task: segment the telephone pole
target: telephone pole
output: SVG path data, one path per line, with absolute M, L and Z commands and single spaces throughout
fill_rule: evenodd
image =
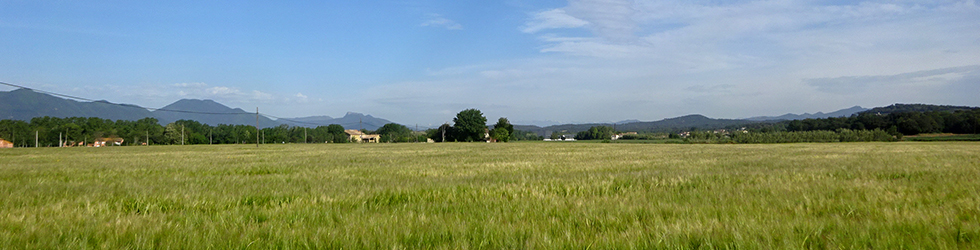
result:
M 38 136 L 38 132 L 36 129 L 35 142 L 35 148 L 38 148 L 38 143 L 39 141 Z
M 184 145 L 185 138 L 184 137 L 184 126 L 182 123 L 182 129 L 181 133 L 182 131 L 181 137 L 182 135 L 181 141 L 181 145 Z
M 146 144 L 147 146 L 151 145 L 148 143 L 150 143 L 148 135 L 148 129 L 146 132 Z

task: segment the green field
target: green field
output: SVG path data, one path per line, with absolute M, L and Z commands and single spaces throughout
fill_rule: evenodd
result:
M 807 248 L 942 249 L 980 248 L 980 142 L 922 142 L 724 145 L 584 143 L 535 143 L 374 144 L 256 145 L 9 149 L 0 150 L 0 246 L 17 249 L 234 248 L 475 249 L 552 248 L 787 249 Z

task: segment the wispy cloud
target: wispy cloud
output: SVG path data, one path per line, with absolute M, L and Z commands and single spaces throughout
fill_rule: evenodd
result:
M 980 76 L 980 65 L 968 66 L 921 71 L 892 75 L 858 76 L 853 76 L 829 78 L 825 78 L 805 79 L 804 83 L 823 92 L 838 94 L 857 95 L 867 94 L 868 91 L 888 91 L 892 89 L 914 89 L 926 87 L 929 88 L 938 87 L 945 89 L 951 85 L 961 83 L 963 79 L 977 80 Z M 980 83 L 976 83 L 977 87 L 980 88 Z M 950 90 L 950 95 L 956 94 Z
M 569 28 L 576 28 L 583 27 L 590 24 L 589 22 L 569 15 L 562 9 L 553 9 L 551 10 L 544 11 L 533 14 L 532 20 L 528 21 L 526 25 L 522 28 L 522 32 L 529 33 L 535 33 L 546 29 Z
M 293 95 L 278 93 L 273 93 L 256 90 L 243 90 L 237 87 L 223 86 L 213 86 L 200 82 L 193 82 L 189 83 L 178 83 L 165 85 L 145 84 L 136 88 L 124 86 L 107 85 L 93 86 L 81 86 L 72 90 L 81 96 L 105 96 L 105 93 L 113 93 L 113 102 L 126 102 L 143 103 L 153 107 L 159 107 L 180 99 L 209 99 L 230 105 L 258 104 L 273 105 L 306 104 L 316 101 L 301 92 Z
M 546 44 L 541 52 L 553 52 L 584 56 L 598 56 L 623 54 L 617 51 L 628 51 L 633 57 L 640 57 L 688 60 L 706 55 L 720 56 L 738 60 L 744 55 L 757 53 L 763 46 L 800 49 L 798 53 L 802 53 L 816 46 L 848 47 L 861 44 L 847 44 L 845 39 L 830 41 L 813 36 L 813 31 L 851 29 L 858 27 L 869 34 L 894 32 L 875 27 L 880 24 L 911 18 L 944 16 L 944 12 L 976 13 L 975 1 L 918 2 L 860 2 L 838 5 L 822 5 L 806 2 L 782 1 L 747 1 L 724 4 L 684 1 L 594 0 L 569 0 L 568 6 L 532 13 L 521 30 L 526 33 L 541 33 L 540 37 Z M 570 28 L 580 28 L 591 32 L 592 36 L 581 36 L 575 33 L 561 31 Z M 805 42 L 804 37 L 817 42 Z M 865 44 L 874 44 L 873 39 Z
M 450 30 L 462 30 L 463 26 L 455 21 L 448 19 L 438 14 L 427 14 L 427 20 L 420 25 L 423 27 L 437 27 L 444 28 Z
M 387 116 L 397 118 L 402 111 L 421 117 L 439 117 L 441 113 L 477 106 L 490 116 L 500 114 L 519 120 L 590 121 L 634 119 L 652 120 L 694 113 L 726 118 L 805 112 L 830 111 L 857 105 L 872 107 L 900 102 L 976 105 L 975 94 L 980 92 L 980 71 L 963 65 L 979 65 L 980 11 L 972 1 L 866 1 L 829 3 L 818 1 L 718 1 L 570 0 L 566 6 L 531 12 L 517 30 L 538 38 L 540 55 L 525 60 L 456 66 L 433 70 L 426 80 L 390 83 L 369 90 L 377 94 L 373 102 L 379 110 L 395 106 Z

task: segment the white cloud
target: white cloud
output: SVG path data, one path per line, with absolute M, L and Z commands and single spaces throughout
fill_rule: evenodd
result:
M 243 93 L 241 91 L 235 88 L 225 87 L 220 86 L 216 87 L 213 87 L 205 89 L 205 91 L 209 96 L 216 97 L 228 97 L 239 96 Z
M 828 78 L 805 79 L 804 83 L 815 88 L 820 91 L 837 94 L 852 95 L 863 95 L 870 91 L 878 92 L 896 89 L 902 89 L 927 88 L 937 87 L 941 88 L 948 85 L 957 83 L 966 78 L 975 80 L 980 77 L 980 65 L 969 66 L 920 71 L 893 75 L 855 76 Z M 956 94 L 950 91 L 950 95 Z M 976 87 L 980 87 L 979 83 Z
M 530 13 L 518 30 L 536 37 L 541 45 L 537 56 L 522 60 L 459 66 L 432 70 L 425 80 L 393 83 L 368 90 L 377 94 L 371 101 L 377 114 L 397 120 L 437 120 L 445 114 L 473 107 L 480 108 L 488 116 L 507 116 L 513 120 L 551 120 L 565 122 L 616 121 L 626 119 L 655 120 L 694 113 L 723 118 L 734 118 L 804 112 L 832 111 L 857 105 L 872 107 L 901 102 L 970 105 L 980 105 L 974 95 L 980 91 L 980 71 L 962 65 L 980 65 L 980 9 L 971 1 L 879 1 L 845 2 L 830 5 L 817 1 L 740 1 L 720 3 L 713 1 L 631 1 L 569 0 L 567 6 Z
M 554 9 L 535 13 L 531 21 L 530 21 L 522 28 L 522 32 L 529 33 L 535 33 L 546 29 L 569 28 L 576 28 L 583 27 L 591 23 L 571 16 L 565 13 L 565 10 L 561 9 Z
M 421 24 L 422 27 L 439 27 L 444 28 L 450 30 L 462 30 L 463 26 L 455 21 L 445 18 L 438 14 L 428 14 L 428 19 Z
M 636 11 L 633 1 L 629 0 L 570 0 L 567 8 L 569 13 L 573 15 L 589 22 L 588 28 L 599 37 L 612 41 L 619 42 L 631 42 L 634 38 L 634 33 L 638 31 L 639 25 L 635 20 Z
M 949 3 L 928 7 L 918 3 L 867 2 L 839 5 L 818 5 L 808 2 L 784 1 L 754 1 L 720 4 L 686 1 L 570 0 L 566 7 L 542 11 L 531 15 L 522 30 L 527 33 L 545 33 L 539 36 L 546 46 L 541 52 L 557 52 L 580 56 L 610 57 L 609 55 L 626 54 L 636 57 L 688 60 L 706 55 L 718 58 L 731 58 L 737 60 L 760 50 L 778 51 L 771 48 L 808 46 L 810 44 L 848 49 L 876 44 L 874 40 L 859 44 L 853 44 L 846 38 L 829 43 L 817 44 L 803 40 L 827 41 L 819 37 L 801 37 L 792 41 L 787 39 L 820 30 L 861 29 L 869 36 L 879 32 L 896 32 L 875 28 L 882 24 L 914 19 L 924 19 L 945 17 L 949 6 L 963 6 L 958 11 L 971 8 L 973 1 Z M 581 28 L 592 32 L 590 37 L 570 36 L 568 32 L 562 32 L 562 28 Z M 795 53 L 804 53 L 809 47 L 798 52 L 788 51 Z M 569 22 L 560 20 L 577 20 L 581 22 Z M 942 36 L 931 39 L 942 40 Z
M 195 88 L 206 87 L 207 85 L 208 84 L 197 82 L 199 83 L 177 83 L 173 84 L 174 87 L 183 88 Z
M 236 106 L 250 106 L 261 104 L 265 106 L 274 105 L 305 104 L 314 103 L 309 96 L 299 93 L 294 95 L 264 92 L 259 90 L 251 90 L 247 91 L 236 87 L 226 86 L 211 86 L 205 83 L 175 83 L 177 84 L 159 85 L 148 84 L 135 88 L 116 86 L 107 86 L 110 90 L 93 90 L 81 91 L 83 96 L 91 96 L 101 92 L 112 91 L 126 99 L 135 100 L 136 103 L 144 103 L 154 107 L 164 106 L 179 99 L 211 99 L 227 105 Z M 322 99 L 318 99 L 314 102 L 322 102 Z

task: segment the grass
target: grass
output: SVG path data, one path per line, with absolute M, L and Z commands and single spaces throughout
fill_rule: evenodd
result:
M 772 249 L 882 248 L 943 249 L 980 248 L 980 144 L 968 142 L 856 143 L 722 145 L 582 143 L 477 143 L 352 145 L 344 144 L 242 146 L 238 145 L 12 149 L 0 151 L 0 245 L 21 249 L 168 248 L 311 249 L 333 248 L 378 249 L 432 248 L 437 249 L 563 248 Z

